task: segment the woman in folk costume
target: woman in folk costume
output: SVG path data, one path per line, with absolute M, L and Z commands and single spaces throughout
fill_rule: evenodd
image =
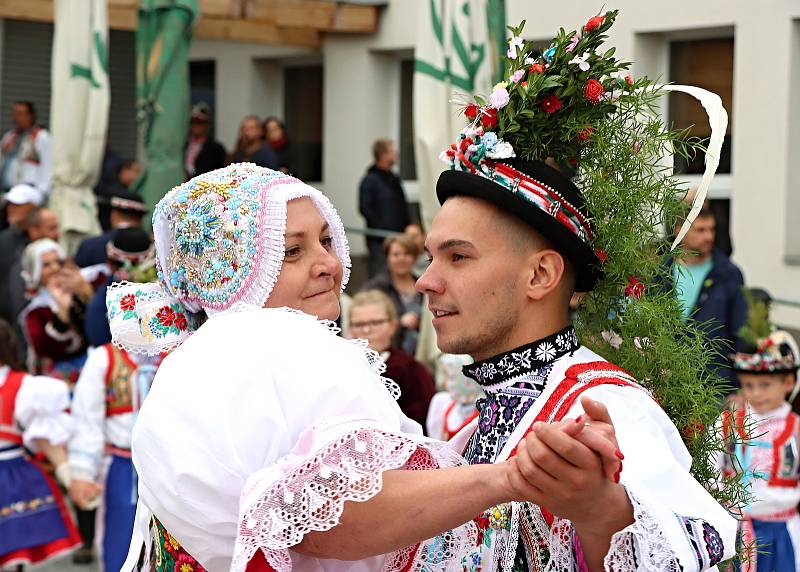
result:
M 77 506 L 88 509 L 101 505 L 101 523 L 103 569 L 109 571 L 120 569 L 128 552 L 136 508 L 136 480 L 131 459 L 131 436 L 137 412 L 149 389 L 161 357 L 131 353 L 108 343 L 91 350 L 74 389 L 71 411 L 76 430 L 68 446 L 69 464 L 73 478 L 69 490 L 70 496 Z M 109 259 L 136 261 L 138 265 L 127 264 L 126 271 L 129 276 L 142 274 L 138 269 L 153 264 L 150 236 L 140 229 L 122 229 L 109 249 Z M 122 299 L 118 307 L 110 309 L 109 318 L 113 319 L 119 314 L 133 309 L 129 299 Z
M 702 485 L 716 481 L 711 452 L 722 445 L 697 427 L 713 425 L 720 396 L 720 381 L 703 374 L 707 355 L 701 334 L 684 326 L 673 294 L 646 287 L 658 277 L 660 260 L 669 247 L 660 229 L 682 215 L 680 189 L 661 162 L 664 154 L 683 148 L 654 111 L 667 86 L 655 86 L 646 78 L 636 79 L 601 45 L 617 14 L 612 12 L 592 17 L 579 31 L 561 31 L 541 56 L 522 36 L 522 25 L 511 31 L 505 81 L 496 85 L 490 96 L 465 103 L 464 112 L 471 122 L 442 157 L 451 168 L 440 175 L 436 191 L 442 207 L 434 218 L 425 243 L 432 262 L 416 285 L 429 299 L 440 350 L 475 358 L 463 371 L 484 388 L 479 417 L 449 442 L 472 464 L 507 463 L 542 469 L 525 474 L 534 491 L 530 502 L 501 503 L 480 515 L 472 524 L 422 543 L 407 561 L 407 570 L 521 571 L 526 570 L 689 571 L 711 569 L 735 552 L 736 521 Z M 590 474 L 578 463 L 547 461 L 559 448 L 549 437 L 550 424 L 586 414 L 585 396 L 606 406 L 624 459 L 618 485 L 597 493 L 588 485 Z M 682 88 L 697 96 L 711 112 L 712 135 L 709 155 L 718 155 L 727 119 L 717 97 L 701 90 Z M 575 292 L 585 293 L 574 327 L 569 321 L 569 304 Z M 697 199 L 698 208 L 716 166 L 710 158 Z M 735 487 L 713 492 L 726 502 Z M 459 554 L 456 567 L 441 554 Z
M 43 452 L 54 465 L 57 479 L 65 486 L 69 486 L 69 473 L 64 446 L 72 430 L 71 420 L 66 412 L 69 402 L 69 394 L 65 382 L 51 378 L 28 375 L 17 364 L 17 338 L 9 323 L 0 320 L 0 569 L 17 565 L 41 563 L 80 545 L 81 540 L 65 504 L 58 485 L 34 462 L 28 458 L 26 451 Z
M 403 415 L 392 395 L 394 384 L 380 376 L 384 364 L 363 342 L 338 338 L 332 323 L 339 313 L 338 296 L 349 275 L 349 255 L 342 223 L 329 201 L 318 191 L 289 176 L 249 164 L 236 164 L 198 177 L 170 191 L 156 206 L 153 223 L 160 283 L 112 285 L 107 299 L 114 341 L 128 351 L 156 354 L 174 349 L 161 364 L 133 429 L 132 458 L 139 480 L 139 504 L 131 549 L 124 571 L 135 567 L 145 542 L 144 567 L 159 570 L 229 570 L 375 571 L 391 567 L 401 556 L 386 554 L 460 524 L 499 499 L 519 498 L 519 487 L 510 486 L 511 466 L 455 467 L 421 473 L 411 470 L 454 466 L 462 460 L 442 443 L 424 438 L 420 426 Z M 592 460 L 600 450 L 605 461 L 598 461 L 602 477 L 613 475 L 618 463 L 608 431 L 599 424 L 588 429 L 571 422 L 563 430 L 586 441 Z
M 86 355 L 86 346 L 83 323 L 85 307 L 93 292 L 91 284 L 84 279 L 79 269 L 66 266 L 66 255 L 60 245 L 53 240 L 44 238 L 31 242 L 23 252 L 22 271 L 30 301 L 20 314 L 19 321 L 27 341 L 28 351 L 28 370 L 53 375 L 74 384 L 77 378 Z
M 481 386 L 463 373 L 462 368 L 474 362 L 468 355 L 441 354 L 436 361 L 436 378 L 437 386 L 445 389 L 435 394 L 431 401 L 426 422 L 427 433 L 431 437 L 448 441 L 471 422 L 478 417 L 479 411 L 476 404 L 484 395 Z
M 791 410 L 791 403 L 798 391 L 797 372 L 800 361 L 797 344 L 789 333 L 781 330 L 772 330 L 764 321 L 760 339 L 750 340 L 751 346 L 733 355 L 733 366 L 739 378 L 744 405 L 724 412 L 719 423 L 729 445 L 728 454 L 719 456 L 719 466 L 726 476 L 740 479 L 750 487 L 750 501 L 744 508 L 741 535 L 747 557 L 741 569 L 749 572 L 766 571 L 800 570 L 800 518 L 797 507 L 800 500 L 800 417 Z

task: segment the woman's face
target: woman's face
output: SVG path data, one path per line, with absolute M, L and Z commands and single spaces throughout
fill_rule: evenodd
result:
M 393 276 L 402 277 L 411 275 L 415 260 L 412 254 L 406 250 L 403 246 L 395 242 L 390 245 L 387 257 L 387 263 L 389 271 Z
M 333 241 L 328 224 L 308 196 L 288 201 L 285 240 L 285 254 L 279 277 L 265 305 L 267 307 L 287 307 L 299 310 L 322 319 L 336 320 L 339 314 L 339 297 L 343 273 L 342 265 L 333 249 Z
M 353 307 L 350 313 L 350 333 L 352 338 L 358 338 L 367 339 L 369 347 L 377 352 L 381 352 L 389 349 L 398 325 L 396 321 L 391 321 L 385 308 L 380 304 L 370 304 L 366 305 Z
M 41 271 L 40 286 L 46 286 L 51 282 L 53 278 L 57 276 L 63 265 L 63 263 L 59 257 L 58 252 L 50 250 L 41 255 Z
M 273 120 L 268 122 L 265 126 L 266 132 L 266 136 L 269 141 L 280 141 L 283 137 L 283 130 L 278 122 Z

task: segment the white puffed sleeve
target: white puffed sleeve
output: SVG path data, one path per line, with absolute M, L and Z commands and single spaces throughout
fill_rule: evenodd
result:
M 238 309 L 215 315 L 163 362 L 140 412 L 133 434 L 133 459 L 138 473 L 141 500 L 198 561 L 211 570 L 244 567 L 257 549 L 271 550 L 288 560 L 288 547 L 299 541 L 305 531 L 331 528 L 338 520 L 344 500 L 369 498 L 380 490 L 380 472 L 404 466 L 424 440 L 419 425 L 405 418 L 371 364 L 365 348 L 334 335 L 326 326 L 310 316 L 286 310 L 266 309 Z M 332 494 L 311 494 L 322 481 L 331 486 Z M 364 478 L 357 483 L 348 479 L 357 473 Z M 303 526 L 288 526 L 301 521 Z
M 68 446 L 68 459 L 73 478 L 93 481 L 97 479 L 103 457 L 105 441 L 106 399 L 105 379 L 109 365 L 108 353 L 104 346 L 90 352 L 74 390 L 72 406 L 72 414 L 75 425 L 75 432 Z
M 691 458 L 678 432 L 664 411 L 643 390 L 605 385 L 587 390 L 584 395 L 604 403 L 612 419 L 620 449 L 625 456 L 621 480 L 627 491 L 634 510 L 635 522 L 613 536 L 610 550 L 605 559 L 605 570 L 630 571 L 681 570 L 691 572 L 711 569 L 718 563 L 734 556 L 737 522 L 689 473 Z M 568 413 L 567 417 L 575 417 L 584 412 L 578 399 Z
M 32 450 L 36 450 L 34 439 L 45 439 L 54 445 L 60 445 L 66 443 L 73 431 L 73 423 L 67 411 L 70 404 L 69 391 L 67 385 L 62 381 L 54 378 L 43 376 L 26 376 L 17 394 L 15 404 L 15 418 L 23 429 L 23 439 L 25 446 Z

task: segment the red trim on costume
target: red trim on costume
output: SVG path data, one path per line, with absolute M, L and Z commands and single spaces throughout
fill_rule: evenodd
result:
M 270 566 L 263 554 L 262 550 L 257 550 L 252 559 L 248 563 L 245 572 L 276 572 L 274 568 Z
M 7 375 L 5 383 L 0 388 L 0 439 L 10 441 L 15 444 L 23 444 L 22 433 L 16 425 L 14 418 L 14 414 L 16 397 L 27 374 L 24 372 L 15 371 L 11 370 Z
M 105 449 L 107 454 L 125 458 L 129 459 L 132 458 L 132 454 L 131 449 L 120 448 L 110 444 L 107 444 Z
M 479 412 L 476 408 L 472 414 L 466 418 L 464 422 L 456 429 L 451 431 L 448 427 L 447 421 L 450 414 L 458 402 L 453 401 L 447 408 L 444 414 L 444 422 L 443 427 L 447 442 L 479 416 Z
M 790 412 L 787 416 L 786 423 L 784 429 L 781 433 L 775 440 L 772 446 L 773 462 L 772 473 L 768 482 L 769 486 L 786 487 L 797 487 L 799 479 L 795 478 L 786 479 L 777 476 L 777 471 L 780 466 L 780 459 L 781 449 L 796 431 L 797 421 L 794 414 Z
M 129 377 L 139 366 L 131 359 L 129 354 L 124 349 L 118 348 L 109 343 L 103 346 L 106 350 L 109 362 L 105 376 L 105 387 L 107 392 L 112 382 L 112 375 L 116 373 L 115 368 L 117 364 L 116 359 L 118 355 L 129 369 Z M 129 395 L 127 404 L 114 407 L 106 405 L 106 417 L 111 417 L 117 415 L 131 413 L 133 412 L 133 408 L 131 396 Z M 128 382 L 128 392 L 132 391 Z

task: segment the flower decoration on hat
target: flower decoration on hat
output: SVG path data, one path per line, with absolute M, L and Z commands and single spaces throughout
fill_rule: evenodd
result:
M 788 332 L 781 330 L 775 330 L 766 337 L 759 340 L 755 347 L 751 351 L 739 352 L 733 355 L 733 365 L 735 370 L 748 373 L 763 373 L 763 374 L 796 372 L 800 363 L 800 358 L 796 341 Z

